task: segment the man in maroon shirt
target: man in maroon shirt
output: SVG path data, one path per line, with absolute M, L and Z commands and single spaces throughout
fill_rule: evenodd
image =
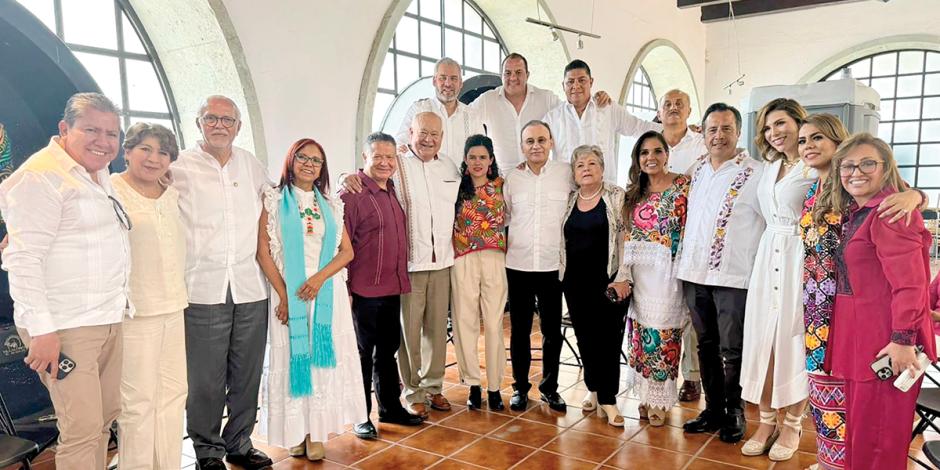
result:
M 355 258 L 348 266 L 348 285 L 352 298 L 353 319 L 356 331 L 368 411 L 371 413 L 371 385 L 374 381 L 380 422 L 419 426 L 423 418 L 406 412 L 400 401 L 399 375 L 395 355 L 400 345 L 401 330 L 400 317 L 400 295 L 411 291 L 407 268 L 408 259 L 407 232 L 405 214 L 397 199 L 391 177 L 397 169 L 396 147 L 394 137 L 377 131 L 367 137 L 364 150 L 364 167 L 358 173 L 364 189 L 357 193 L 342 191 L 341 196 L 344 203 L 345 225 L 353 246 Z M 355 426 L 353 431 L 360 438 L 375 439 L 378 432 L 369 420 Z

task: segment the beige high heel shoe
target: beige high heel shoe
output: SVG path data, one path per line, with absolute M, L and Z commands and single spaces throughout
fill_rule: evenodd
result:
M 588 391 L 584 397 L 581 402 L 582 410 L 588 412 L 593 411 L 597 408 L 596 393 Z
M 323 443 L 318 441 L 311 441 L 308 435 L 306 440 L 305 447 L 306 455 L 308 460 L 313 461 L 317 461 L 322 460 L 325 456 L 325 449 Z
M 294 457 L 304 457 L 306 454 L 306 442 L 303 442 L 297 446 L 293 446 L 288 449 L 289 456 Z
M 648 407 L 644 404 L 641 403 L 638 407 L 638 409 L 639 419 L 644 420 L 648 420 Z
M 648 408 L 648 419 L 651 426 L 656 427 L 662 427 L 665 423 L 665 419 L 667 415 L 667 410 L 663 408 L 653 406 Z
M 624 419 L 621 415 L 617 406 L 612 404 L 608 405 L 599 404 L 597 408 L 597 414 L 601 419 L 606 417 L 609 425 L 617 427 L 624 427 L 625 423 Z
M 779 436 L 779 430 L 776 425 L 777 414 L 776 409 L 772 411 L 760 411 L 760 422 L 763 424 L 774 425 L 775 428 L 771 436 L 764 442 L 757 441 L 750 439 L 742 446 L 741 451 L 742 455 L 749 456 L 758 456 L 764 454 L 773 447 L 775 442 Z
M 788 448 L 776 443 L 770 448 L 768 456 L 769 459 L 776 462 L 790 460 L 798 449 L 798 445 L 794 448 Z M 783 425 L 797 431 L 799 438 L 802 434 L 801 416 L 795 416 L 787 412 Z

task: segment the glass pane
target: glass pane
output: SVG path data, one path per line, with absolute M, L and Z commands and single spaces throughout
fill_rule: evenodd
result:
M 126 107 L 122 99 L 121 85 L 119 65 L 117 58 L 85 53 L 75 52 L 74 54 L 92 76 L 104 94 L 122 109 Z
M 889 122 L 887 123 L 883 122 L 879 124 L 878 131 L 878 137 L 887 142 L 892 142 L 892 134 L 893 124 Z
M 146 50 L 127 16 L 122 13 L 122 26 L 123 46 L 125 51 L 134 53 L 147 54 Z
M 936 187 L 940 186 L 940 167 L 922 167 L 918 169 L 918 175 L 916 187 Z
M 35 16 L 54 34 L 56 33 L 55 18 L 54 4 L 53 0 L 17 0 L 20 4 L 31 12 Z
M 927 95 L 936 95 L 940 94 L 940 74 L 929 74 L 925 75 L 924 94 Z
M 894 98 L 895 77 L 889 77 L 887 78 L 882 78 L 872 79 L 870 86 L 878 92 L 881 98 Z
M 430 19 L 436 21 L 440 21 L 440 0 L 420 0 L 420 14 L 422 17 Z
M 916 75 L 912 76 L 908 76 L 898 77 L 897 97 L 912 96 L 919 96 L 921 93 L 922 75 Z
M 893 148 L 895 158 L 898 165 L 916 165 L 916 158 L 917 144 L 912 144 L 910 145 L 895 145 Z
M 65 42 L 117 50 L 117 39 L 115 19 L 114 0 L 90 0 L 76 1 L 61 1 Z
M 408 13 L 415 14 L 413 15 L 418 15 L 418 2 L 417 0 L 413 0 L 408 7 L 406 11 Z
M 467 3 L 464 3 L 464 29 L 478 34 L 482 34 L 482 19 L 478 13 Z
M 482 60 L 482 39 L 467 35 L 464 37 L 466 53 L 464 64 L 466 66 L 479 69 L 483 67 Z
M 500 65 L 501 61 L 500 54 L 500 48 L 498 43 L 490 41 L 483 41 L 484 49 L 484 55 L 483 57 L 484 61 L 483 68 L 487 71 L 497 74 L 501 74 Z
M 421 61 L 421 77 L 433 76 L 436 64 L 435 62 L 425 61 Z
M 895 123 L 893 143 L 916 142 L 918 139 L 918 122 L 907 122 L 905 123 Z
M 129 109 L 137 111 L 144 111 L 168 113 L 167 104 L 160 84 L 152 63 L 138 60 L 127 59 L 126 64 L 128 91 Z
M 894 100 L 889 99 L 885 99 L 880 101 L 880 119 L 883 121 L 889 121 L 894 120 Z
M 870 76 L 871 59 L 866 59 L 858 62 L 848 67 L 850 68 L 853 78 L 864 78 Z
M 940 121 L 923 121 L 921 127 L 921 133 L 920 140 L 927 142 L 940 142 Z
M 897 53 L 893 52 L 873 57 L 872 76 L 894 75 L 896 71 Z
M 173 124 L 171 120 L 165 119 L 160 119 L 145 117 L 132 116 L 129 118 L 130 126 L 140 122 L 144 122 L 152 124 L 158 124 L 163 126 L 172 131 L 174 130 Z
M 376 94 L 373 111 L 372 125 L 371 130 L 377 130 L 382 129 L 382 125 L 384 118 L 389 106 L 391 105 L 395 97 L 396 96 L 380 92 Z
M 421 55 L 437 59 L 441 58 L 441 27 L 433 24 L 422 21 L 420 26 L 421 30 Z
M 418 54 L 418 21 L 409 17 L 402 17 L 396 28 L 395 39 L 395 47 L 399 50 L 408 52 Z
M 445 55 L 459 63 L 463 63 L 463 54 L 462 49 L 463 47 L 462 42 L 463 36 L 460 32 L 448 29 L 445 29 L 444 48 L 445 46 Z
M 387 52 L 384 59 L 378 83 L 378 87 L 390 90 L 395 90 L 394 72 L 394 54 L 390 52 Z
M 919 73 L 923 72 L 924 60 L 924 51 L 900 51 L 899 68 L 898 73 L 902 74 L 911 73 Z
M 933 71 L 940 71 L 940 53 L 936 52 L 927 52 L 926 71 L 930 72 Z
M 444 22 L 449 25 L 454 26 L 459 28 L 462 27 L 462 0 L 444 0 Z
M 496 38 L 494 33 L 492 31 L 488 24 L 484 21 L 483 26 L 483 34 L 485 37 L 492 38 Z
M 920 147 L 920 163 L 933 165 L 934 164 L 940 164 L 940 144 L 922 144 Z
M 398 92 L 400 93 L 410 84 L 420 77 L 418 60 L 413 58 L 398 55 L 396 56 L 397 60 L 398 70 L 397 68 Z
M 925 98 L 923 104 L 923 118 L 927 119 L 932 118 L 940 118 L 940 97 L 936 97 L 932 98 Z
M 899 120 L 920 119 L 920 110 L 921 102 L 920 98 L 916 98 L 912 99 L 907 99 L 897 100 L 895 111 L 895 119 Z
M 915 167 L 905 167 L 903 168 L 899 168 L 899 172 L 902 179 L 909 184 L 912 184 L 916 186 L 915 180 L 914 175 L 915 177 Z

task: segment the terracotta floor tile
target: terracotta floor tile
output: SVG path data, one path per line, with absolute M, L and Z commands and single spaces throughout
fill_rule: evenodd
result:
M 572 426 L 584 418 L 581 408 L 568 407 L 564 413 L 550 409 L 544 402 L 538 401 L 534 407 L 521 416 L 522 418 L 547 424 L 567 428 Z
M 621 440 L 572 430 L 569 430 L 559 436 L 544 447 L 544 449 L 561 454 L 593 462 L 601 463 L 607 459 L 625 443 Z
M 379 439 L 393 443 L 401 440 L 420 431 L 429 425 L 428 423 L 417 426 L 408 426 L 396 424 L 382 423 L 377 420 L 373 421 L 378 431 L 378 435 Z
M 486 438 L 484 438 L 450 457 L 454 459 L 492 469 L 500 470 L 507 469 L 520 461 L 533 452 L 533 449 L 502 441 Z
M 643 430 L 636 434 L 629 442 L 650 445 L 659 448 L 672 451 L 689 454 L 694 454 L 701 449 L 706 442 L 714 436 L 706 433 L 698 434 L 685 433 L 682 429 L 669 426 L 658 427 L 646 426 Z
M 589 470 L 595 468 L 596 464 L 557 454 L 545 451 L 536 451 L 517 465 L 513 469 L 528 470 Z
M 666 425 L 673 426 L 673 427 L 682 428 L 683 424 L 699 415 L 700 411 L 677 406 L 671 409 L 667 414 L 666 421 Z
M 679 453 L 640 444 L 626 443 L 620 450 L 604 463 L 605 465 L 623 469 L 636 469 L 640 468 L 657 469 L 681 469 L 691 458 L 691 456 Z
M 774 470 L 803 470 L 807 468 L 811 465 L 817 462 L 815 453 L 798 452 L 788 461 L 775 463 L 773 467 Z
M 486 434 L 509 421 L 511 418 L 507 416 L 486 411 L 476 411 L 465 410 L 454 415 L 438 423 L 444 426 L 478 434 Z
M 747 468 L 753 468 L 751 467 L 743 467 L 732 465 L 722 462 L 718 462 L 705 459 L 694 459 L 684 470 L 727 470 Z
M 444 459 L 436 464 L 430 468 L 434 470 L 485 470 L 485 468 L 470 464 L 465 462 L 461 462 L 456 460 L 450 459 Z
M 389 443 L 379 440 L 366 440 L 360 439 L 352 434 L 344 434 L 336 438 L 329 440 L 324 444 L 326 452 L 326 459 L 346 465 L 350 465 L 378 452 L 389 446 Z
M 347 468 L 346 466 L 333 462 L 323 460 L 312 462 L 303 457 L 290 457 L 275 463 L 271 469 L 276 470 L 335 470 Z
M 466 432 L 451 428 L 445 428 L 437 425 L 433 425 L 399 442 L 399 444 L 432 453 L 447 456 L 464 447 L 479 438 L 479 435 Z
M 558 427 L 520 419 L 515 419 L 492 432 L 488 437 L 490 437 L 532 447 L 540 447 L 554 438 L 564 430 Z
M 617 427 L 609 425 L 606 418 L 598 418 L 596 412 L 585 413 L 585 418 L 580 421 L 570 429 L 616 438 L 623 440 L 629 440 L 647 426 L 647 422 L 625 417 L 624 427 Z
M 709 441 L 706 445 L 695 457 L 702 458 L 750 468 L 765 469 L 769 468 L 772 463 L 766 456 L 748 457 L 741 454 L 740 450 L 745 441 L 743 440 L 735 444 L 730 444 L 721 441 L 716 437 Z
M 429 415 L 425 422 L 432 423 L 437 423 L 441 421 L 449 418 L 467 409 L 465 408 L 467 407 L 458 405 L 452 403 L 452 409 L 449 411 L 442 411 L 436 410 L 428 406 Z
M 817 437 L 817 433 L 808 428 L 804 427 L 800 440 L 798 448 L 801 452 L 815 453 L 817 449 L 816 442 Z
M 396 445 L 394 445 L 385 450 L 357 463 L 354 467 L 364 470 L 378 470 L 395 469 L 399 470 L 414 469 L 421 469 L 429 467 L 441 459 L 439 456 L 416 450 Z

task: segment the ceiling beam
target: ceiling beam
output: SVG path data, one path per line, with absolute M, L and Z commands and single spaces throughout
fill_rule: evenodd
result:
M 737 0 L 733 2 L 734 18 L 742 18 L 786 11 L 809 8 L 832 4 L 847 3 L 862 0 Z M 730 10 L 727 1 L 719 4 L 701 6 L 701 22 L 706 23 L 726 20 L 730 18 Z
M 711 5 L 723 3 L 727 3 L 728 0 L 677 0 L 677 7 L 681 9 L 686 8 L 694 8 Z

